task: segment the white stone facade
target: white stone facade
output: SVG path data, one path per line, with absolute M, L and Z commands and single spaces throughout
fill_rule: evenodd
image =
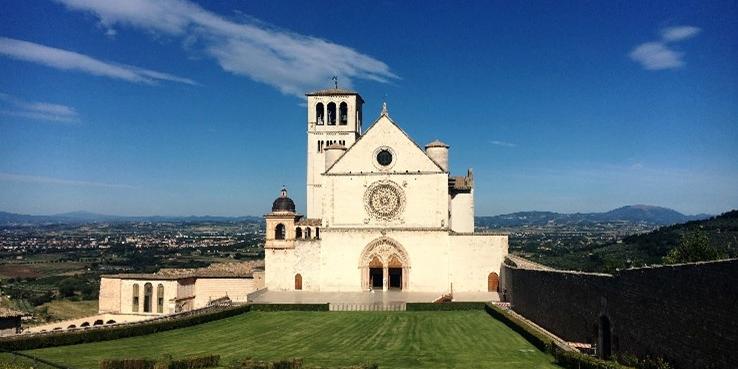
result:
M 307 218 L 296 214 L 293 203 L 284 192 L 274 203 L 271 213 L 266 216 L 267 230 L 265 249 L 265 285 L 270 290 L 286 291 L 299 290 L 332 292 L 395 288 L 408 291 L 444 293 L 489 291 L 497 287 L 497 280 L 503 260 L 508 251 L 507 234 L 474 234 L 474 198 L 472 173 L 459 177 L 449 177 L 448 166 L 449 147 L 438 140 L 428 144 L 423 151 L 391 118 L 385 108 L 379 118 L 365 133 L 361 133 L 361 96 L 350 91 L 331 89 L 308 94 L 307 185 Z M 318 125 L 321 106 L 334 102 L 349 101 L 346 125 Z M 349 130 L 356 138 L 344 139 Z M 308 228 L 312 229 L 309 237 L 304 230 Z M 336 141 L 330 137 L 345 137 Z M 329 144 L 320 144 L 327 138 Z

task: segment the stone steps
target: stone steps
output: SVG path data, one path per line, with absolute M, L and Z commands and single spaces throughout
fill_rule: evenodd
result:
M 343 303 L 329 303 L 329 311 L 406 311 L 406 303 L 383 303 L 365 304 Z

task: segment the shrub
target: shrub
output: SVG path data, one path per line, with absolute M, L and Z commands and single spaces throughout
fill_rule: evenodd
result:
M 198 369 L 218 366 L 220 361 L 220 356 L 216 355 L 195 356 L 177 360 L 172 360 L 170 355 L 165 355 L 162 359 L 158 360 L 144 359 L 110 359 L 100 361 L 100 369 Z
M 329 304 L 324 304 L 251 304 L 251 311 L 261 311 L 265 312 L 286 311 L 329 311 Z
M 485 310 L 485 303 L 481 302 L 450 302 L 446 303 L 406 303 L 406 311 L 457 311 L 480 310 Z
M 509 327 L 518 333 L 540 350 L 545 352 L 550 351 L 554 344 L 552 339 L 539 331 L 531 327 L 527 322 L 523 321 L 492 304 L 488 303 L 485 307 L 486 312 L 493 317 Z
M 248 304 L 229 308 L 166 319 L 101 328 L 80 331 L 64 332 L 49 334 L 22 336 L 13 336 L 0 339 L 0 350 L 17 351 L 76 344 L 112 340 L 128 337 L 143 335 L 195 325 L 226 318 L 245 313 L 251 308 Z

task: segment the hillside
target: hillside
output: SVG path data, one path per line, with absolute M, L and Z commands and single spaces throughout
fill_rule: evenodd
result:
M 238 222 L 259 223 L 263 221 L 262 217 L 248 216 L 232 217 L 220 216 L 123 216 L 99 214 L 81 211 L 64 213 L 52 215 L 27 215 L 0 211 L 0 226 L 19 226 L 38 225 L 61 224 L 111 223 L 138 222 L 184 222 L 188 223 L 197 222 Z
M 533 211 L 519 212 L 495 216 L 476 217 L 476 226 L 494 229 L 530 226 L 541 226 L 549 224 L 566 225 L 582 225 L 600 223 L 644 223 L 654 225 L 668 225 L 709 218 L 707 214 L 686 215 L 669 208 L 645 205 L 630 205 L 605 212 L 581 213 L 560 213 L 544 211 Z
M 733 210 L 718 216 L 707 219 L 666 226 L 649 233 L 626 237 L 621 243 L 612 243 L 604 245 L 594 245 L 590 248 L 580 249 L 566 253 L 555 255 L 547 255 L 543 253 L 525 256 L 535 261 L 558 268 L 591 271 L 611 271 L 617 268 L 623 268 L 657 264 L 661 264 L 664 256 L 680 242 L 682 235 L 697 230 L 701 230 L 707 234 L 711 246 L 720 251 L 728 257 L 738 257 L 738 210 Z

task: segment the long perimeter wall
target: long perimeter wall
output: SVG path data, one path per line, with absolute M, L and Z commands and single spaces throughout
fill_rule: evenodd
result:
M 514 310 L 555 334 L 569 341 L 602 344 L 599 328 L 605 318 L 610 323 L 612 354 L 630 353 L 640 357 L 648 355 L 664 357 L 679 368 L 738 368 L 738 260 L 733 260 L 631 269 L 617 272 L 613 275 L 562 271 L 532 267 L 508 258 L 502 269 L 502 282 Z

